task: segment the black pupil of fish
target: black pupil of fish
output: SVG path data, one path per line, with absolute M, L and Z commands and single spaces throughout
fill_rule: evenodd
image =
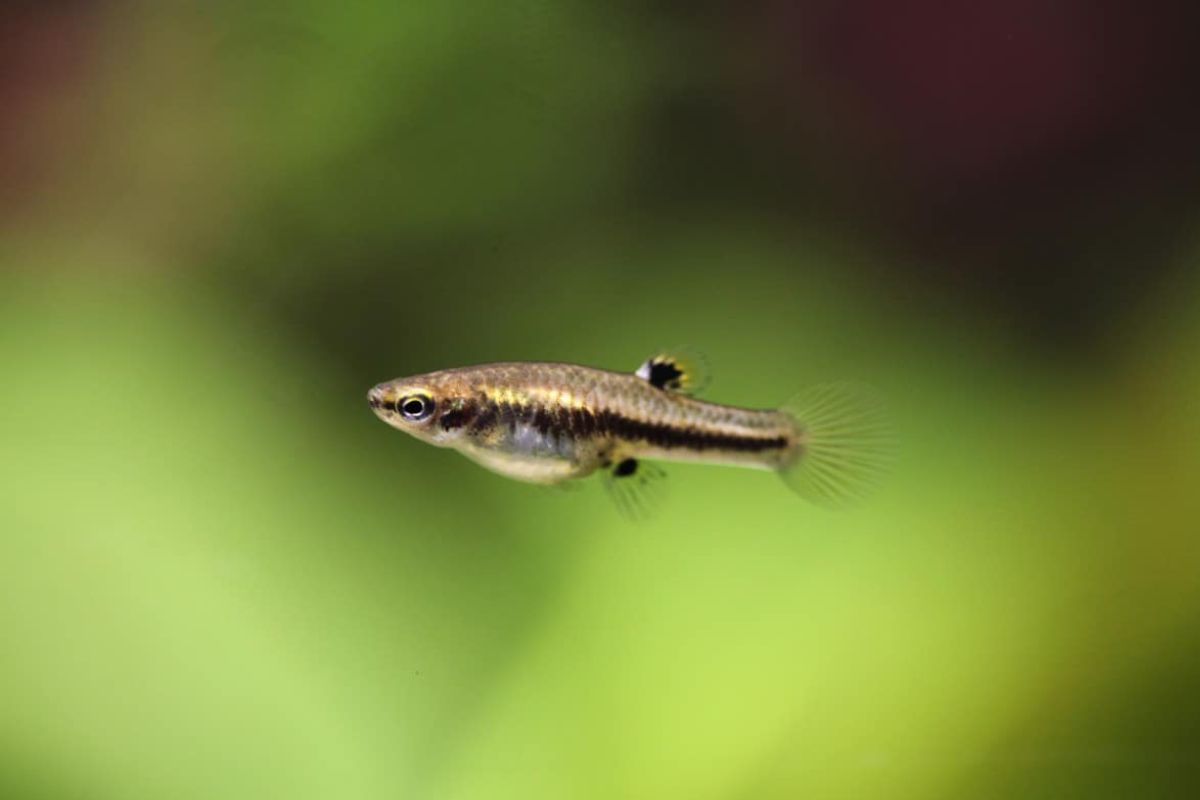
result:
M 402 410 L 404 414 L 415 417 L 421 415 L 425 410 L 425 402 L 418 398 L 414 398 L 405 401 L 402 406 Z
M 627 477 L 633 475 L 636 471 L 637 467 L 637 463 L 635 459 L 630 458 L 619 462 L 615 468 L 614 473 L 617 477 Z

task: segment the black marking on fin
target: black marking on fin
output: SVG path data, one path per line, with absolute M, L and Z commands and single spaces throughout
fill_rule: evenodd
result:
M 664 352 L 651 357 L 638 368 L 636 374 L 656 388 L 666 391 L 694 394 L 704 388 L 708 380 L 708 372 L 704 358 L 695 352 L 681 350 L 676 352 Z
M 648 375 L 647 379 L 655 388 L 676 390 L 680 389 L 682 385 L 680 380 L 684 374 L 678 366 L 668 361 L 650 361 L 648 365 Z
M 613 470 L 613 476 L 617 478 L 623 478 L 632 476 L 636 473 L 638 466 L 637 460 L 632 458 L 626 458 L 617 464 Z

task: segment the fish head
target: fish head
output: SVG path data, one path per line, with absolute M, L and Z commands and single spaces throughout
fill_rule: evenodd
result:
M 437 446 L 448 447 L 457 443 L 465 435 L 468 410 L 473 391 L 469 383 L 456 373 L 447 371 L 400 378 L 379 384 L 370 389 L 367 396 L 369 405 L 377 416 L 386 423 L 423 441 Z

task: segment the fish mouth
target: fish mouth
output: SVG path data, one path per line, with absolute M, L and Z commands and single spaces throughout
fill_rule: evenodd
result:
M 384 384 L 380 384 L 370 389 L 367 394 L 368 405 L 379 415 L 382 416 L 386 413 L 390 413 L 395 411 L 394 400 L 390 396 Z

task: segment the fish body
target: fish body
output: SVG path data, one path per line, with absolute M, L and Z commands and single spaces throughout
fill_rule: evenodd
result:
M 383 421 L 435 446 L 452 448 L 490 470 L 520 481 L 553 485 L 604 471 L 616 483 L 637 476 L 644 461 L 686 461 L 756 468 L 785 474 L 814 453 L 831 452 L 818 429 L 792 409 L 749 409 L 703 401 L 688 393 L 700 380 L 700 369 L 683 358 L 665 354 L 647 360 L 636 372 L 625 373 L 561 363 L 508 362 L 450 369 L 403 378 L 376 385 L 368 394 L 369 405 Z M 840 474 L 852 474 L 858 469 L 853 463 L 838 463 Z M 846 478 L 830 474 L 824 479 L 839 484 Z

